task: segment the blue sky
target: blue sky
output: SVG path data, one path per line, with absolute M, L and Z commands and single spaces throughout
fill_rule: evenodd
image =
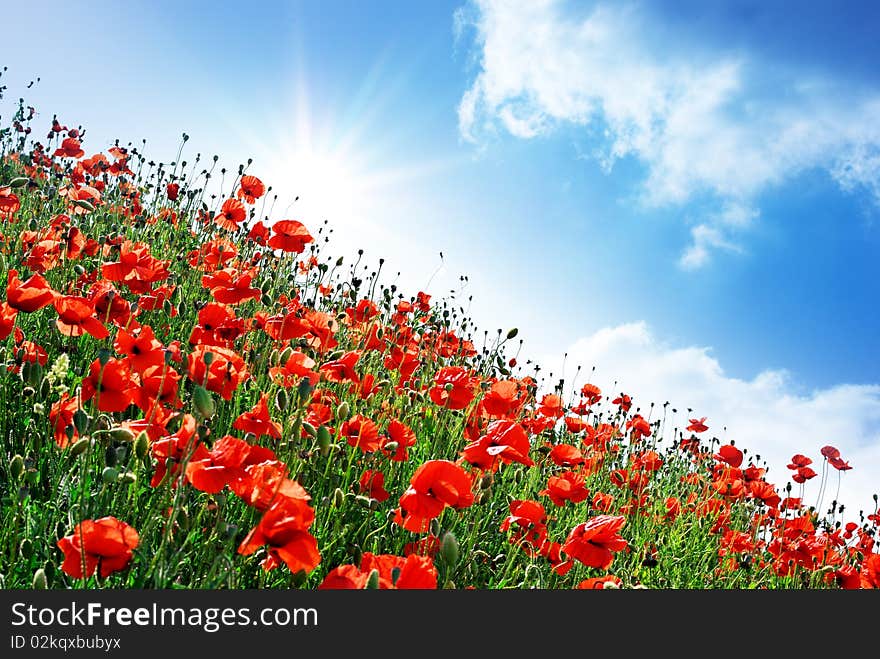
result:
M 615 3 L 567 2 L 481 2 L 88 3 L 71 10 L 67 3 L 27 2 L 7 9 L 21 28 L 3 34 L 0 63 L 9 67 L 10 98 L 24 93 L 48 122 L 56 111 L 64 122 L 87 126 L 87 149 L 107 148 L 113 138 L 146 139 L 150 156 L 173 160 L 182 131 L 191 135 L 185 155 L 217 153 L 230 168 L 252 155 L 252 171 L 280 191 L 279 208 L 307 220 L 328 217 L 341 255 L 360 247 L 402 273 L 398 283 L 410 293 L 427 285 L 444 252 L 443 269 L 430 283 L 439 296 L 470 278 L 462 294 L 481 328 L 520 327 L 526 354 L 547 361 L 568 350 L 634 390 L 646 372 L 668 376 L 646 389 L 704 402 L 710 413 L 745 414 L 701 395 L 711 382 L 791 415 L 825 420 L 828 400 L 851 401 L 851 426 L 821 426 L 825 435 L 859 433 L 858 448 L 880 435 L 880 162 L 880 43 L 880 6 L 859 3 L 690 2 Z M 657 366 L 691 356 L 698 373 Z M 26 81 L 37 75 L 41 84 L 24 91 Z M 621 350 L 640 359 L 620 360 Z

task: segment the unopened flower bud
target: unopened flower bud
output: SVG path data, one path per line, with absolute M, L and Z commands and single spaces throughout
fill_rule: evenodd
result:
M 10 472 L 14 479 L 19 479 L 24 472 L 25 468 L 24 460 L 22 456 L 17 453 L 10 462 Z
M 457 563 L 460 555 L 458 542 L 456 537 L 451 531 L 447 531 L 443 536 L 441 543 L 440 554 L 447 566 L 454 567 Z
M 351 412 L 350 407 L 347 401 L 343 401 L 337 408 L 336 413 L 336 419 L 340 421 L 344 421 L 348 420 Z
M 380 577 L 378 569 L 373 569 L 370 573 L 364 589 L 379 589 L 379 577 Z
M 103 469 L 101 477 L 103 483 L 108 484 L 116 482 L 120 473 L 113 467 L 108 466 Z
M 194 388 L 193 397 L 193 401 L 196 409 L 203 418 L 208 418 L 212 417 L 215 411 L 215 405 L 211 394 L 204 388 L 198 385 Z
M 35 571 L 33 578 L 32 585 L 33 590 L 46 590 L 48 587 L 48 581 L 46 573 L 43 568 L 40 568 Z

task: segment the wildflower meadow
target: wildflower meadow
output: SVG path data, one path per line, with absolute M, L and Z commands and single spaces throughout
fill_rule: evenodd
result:
M 769 483 L 759 447 L 718 440 L 712 431 L 726 421 L 694 415 L 683 428 L 670 423 L 669 409 L 585 382 L 571 388 L 544 383 L 522 351 L 517 329 L 477 328 L 458 301 L 392 283 L 365 254 L 328 254 L 329 223 L 310 227 L 276 209 L 271 183 L 250 167 L 189 154 L 183 134 L 180 151 L 161 162 L 145 158 L 134 144 L 90 145 L 88 130 L 64 116 L 49 121 L 23 100 L 0 128 L 0 499 L 0 585 L 7 589 L 253 589 L 435 589 L 732 589 L 877 588 L 880 584 L 877 499 L 841 505 L 834 494 L 851 465 L 834 445 L 792 456 L 789 471 Z

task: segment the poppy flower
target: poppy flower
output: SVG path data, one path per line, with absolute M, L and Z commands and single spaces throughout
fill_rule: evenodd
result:
M 249 376 L 244 359 L 233 350 L 218 346 L 198 345 L 187 358 L 188 372 L 190 379 L 227 400 L 231 400 L 233 394 L 240 384 L 247 380 Z M 205 362 L 208 354 L 212 356 L 208 359 L 210 366 Z
M 357 373 L 354 368 L 361 356 L 360 352 L 352 351 L 345 354 L 336 360 L 325 363 L 318 369 L 324 379 L 330 382 L 343 382 L 348 381 L 356 384 L 360 381 Z
M 587 566 L 602 569 L 610 567 L 614 557 L 613 553 L 625 549 L 629 543 L 617 533 L 627 521 L 624 516 L 618 516 L 600 515 L 576 526 L 571 531 L 562 547 L 562 551 L 568 556 Z
M 717 454 L 714 455 L 714 458 L 719 461 L 724 462 L 733 467 L 736 468 L 740 467 L 743 461 L 743 452 L 731 444 L 720 446 Z
M 257 525 L 240 544 L 238 552 L 243 555 L 251 555 L 263 546 L 267 547 L 267 556 L 261 563 L 265 571 L 279 567 L 283 561 L 293 574 L 302 571 L 310 572 L 321 562 L 316 539 L 307 530 L 314 520 L 314 512 L 306 502 L 300 499 L 283 498 L 278 500 L 265 512 Z
M 267 243 L 268 247 L 286 252 L 299 254 L 304 251 L 306 244 L 313 242 L 313 238 L 304 225 L 300 222 L 293 220 L 285 220 L 274 223 L 271 228 L 273 233 Z
M 374 422 L 360 414 L 356 414 L 341 425 L 340 433 L 346 438 L 347 443 L 351 446 L 359 448 L 362 452 L 373 452 L 378 450 L 380 446 L 380 441 L 378 429 Z
M 520 387 L 514 380 L 501 380 L 492 384 L 489 390 L 482 398 L 482 403 L 483 407 L 488 414 L 497 417 L 506 416 L 512 412 L 521 402 L 518 396 Z
M 382 443 L 381 450 L 393 461 L 402 462 L 408 460 L 408 453 L 407 449 L 415 445 L 417 440 L 414 432 L 410 427 L 396 419 L 392 419 L 389 423 L 386 433 L 388 441 Z
M 0 218 L 7 219 L 11 218 L 14 213 L 20 209 L 20 201 L 17 195 L 13 194 L 9 186 L 0 186 Z
M 34 312 L 52 303 L 57 294 L 43 277 L 37 274 L 33 275 L 24 282 L 19 281 L 17 270 L 10 269 L 8 273 L 7 296 L 7 304 L 18 311 L 29 313 Z
M 61 146 L 54 151 L 54 156 L 68 157 L 76 159 L 82 158 L 85 154 L 84 150 L 81 147 L 80 141 L 73 137 L 67 137 L 62 142 Z
M 430 398 L 436 405 L 455 410 L 467 407 L 474 398 L 474 379 L 462 366 L 442 367 L 435 376 L 434 386 L 430 388 L 429 393 Z
M 262 393 L 257 403 L 252 409 L 241 414 L 233 423 L 233 428 L 246 432 L 252 433 L 258 437 L 265 435 L 271 436 L 276 439 L 280 439 L 282 427 L 280 423 L 272 421 L 268 407 L 268 393 Z
M 584 580 L 578 584 L 577 589 L 587 590 L 600 589 L 605 589 L 611 587 L 621 587 L 622 582 L 619 578 L 613 575 L 607 575 L 602 577 L 595 577 Z
M 219 213 L 214 216 L 214 222 L 222 228 L 230 231 L 234 231 L 238 229 L 240 223 L 246 219 L 247 212 L 242 202 L 237 199 L 226 199 L 222 205 Z
M 54 307 L 59 316 L 56 321 L 56 325 L 59 331 L 66 336 L 74 337 L 82 335 L 84 331 L 97 339 L 103 339 L 109 336 L 109 331 L 94 315 L 95 311 L 93 303 L 86 298 L 75 296 L 58 296 L 54 302 Z
M 872 553 L 865 558 L 860 568 L 860 585 L 862 589 L 880 589 L 880 554 Z
M 186 477 L 195 489 L 212 494 L 220 492 L 224 487 L 244 477 L 246 466 L 276 460 L 275 454 L 269 449 L 249 444 L 241 439 L 227 435 L 215 442 L 211 449 L 191 458 L 186 467 Z
M 305 489 L 297 482 L 288 477 L 288 468 L 283 462 L 276 460 L 245 465 L 243 475 L 229 482 L 230 489 L 249 506 L 261 511 L 266 511 L 277 501 L 281 499 L 299 499 L 308 502 L 311 498 Z
M 625 394 L 622 394 L 616 398 L 611 403 L 620 407 L 620 409 L 626 412 L 631 408 L 632 402 L 631 397 Z
M 546 489 L 542 490 L 539 494 L 548 496 L 556 506 L 564 506 L 566 501 L 574 503 L 578 503 L 587 499 L 589 495 L 589 491 L 584 487 L 584 475 L 572 471 L 568 471 L 556 476 L 551 476 L 548 480 L 548 485 Z
M 645 418 L 638 414 L 628 420 L 626 426 L 631 431 L 631 436 L 635 439 L 647 437 L 650 437 L 652 433 L 650 423 Z
M 517 462 L 531 467 L 535 462 L 529 457 L 530 443 L 528 436 L 522 426 L 514 421 L 504 420 L 497 420 L 489 424 L 485 434 L 475 441 L 465 446 L 462 456 L 467 462 L 483 469 L 495 469 L 499 460 L 504 463 Z
M 708 426 L 704 423 L 707 417 L 703 417 L 699 419 L 689 419 L 690 425 L 685 429 L 691 432 L 700 433 L 704 432 L 708 430 Z
M 171 182 L 166 185 L 166 194 L 167 198 L 171 201 L 175 201 L 178 199 L 180 188 L 179 184 Z
M 281 386 L 288 387 L 296 386 L 303 378 L 306 378 L 313 384 L 318 382 L 319 376 L 318 372 L 313 370 L 316 364 L 315 361 L 302 352 L 293 352 L 282 366 L 269 368 L 269 374 L 273 381 Z
M 812 468 L 808 467 L 799 467 L 796 473 L 792 476 L 792 480 L 800 484 L 802 484 L 807 480 L 814 478 L 817 474 Z
M 78 433 L 74 424 L 74 416 L 79 408 L 76 398 L 71 397 L 69 393 L 65 392 L 60 399 L 53 404 L 49 413 L 49 419 L 55 441 L 59 448 L 66 448 L 69 444 L 77 439 Z
M 236 195 L 239 199 L 243 199 L 250 204 L 254 204 L 256 200 L 264 195 L 266 191 L 266 187 L 260 179 L 254 176 L 248 175 L 243 175 L 240 181 L 240 186 Z
M 523 541 L 537 550 L 547 537 L 547 518 L 544 507 L 538 502 L 530 500 L 514 500 L 509 505 L 509 515 L 501 522 L 500 531 L 507 532 L 513 529 L 514 533 L 510 541 L 515 544 Z
M 567 467 L 577 466 L 586 462 L 583 454 L 577 447 L 566 444 L 558 444 L 553 446 L 549 454 L 550 459 L 558 466 Z
M 826 446 L 822 447 L 820 451 L 823 456 L 827 459 L 838 458 L 840 457 L 840 451 L 836 448 L 827 444 Z
M 210 274 L 203 275 L 201 282 L 202 286 L 209 289 L 211 295 L 217 303 L 235 305 L 251 299 L 259 299 L 262 293 L 261 289 L 251 286 L 254 276 L 251 272 L 240 273 L 232 269 L 227 268 Z
M 136 330 L 128 331 L 123 329 L 118 331 L 113 347 L 120 353 L 125 355 L 132 368 L 138 373 L 142 373 L 151 367 L 160 366 L 165 363 L 165 352 L 163 346 L 156 338 L 151 327 L 144 325 Z
M 421 465 L 412 476 L 410 486 L 400 498 L 402 525 L 405 529 L 422 533 L 430 520 L 439 516 L 445 507 L 462 508 L 469 507 L 474 501 L 471 478 L 462 468 L 449 461 L 443 460 L 430 460 Z
M 592 384 L 587 383 L 581 389 L 581 396 L 585 399 L 585 403 L 589 406 L 598 403 L 601 399 L 602 394 L 600 388 Z
M 82 383 L 82 400 L 87 401 L 95 397 L 97 409 L 106 412 L 119 412 L 125 410 L 133 401 L 133 390 L 135 386 L 131 379 L 130 368 L 126 362 L 116 359 L 110 359 L 102 366 L 100 359 L 95 359 L 92 363 L 87 376 Z
M 126 241 L 120 246 L 119 261 L 102 263 L 101 270 L 102 275 L 107 281 L 123 283 L 132 293 L 141 294 L 150 292 L 153 283 L 165 280 L 170 273 L 168 267 L 170 262 L 157 259 L 151 255 L 148 244 Z
M 359 480 L 360 492 L 382 503 L 391 496 L 384 488 L 384 474 L 380 471 L 366 470 Z
M 72 534 L 61 538 L 57 544 L 64 554 L 64 560 L 61 566 L 62 571 L 74 578 L 83 578 L 91 576 L 97 570 L 101 577 L 106 577 L 115 572 L 124 569 L 132 559 L 133 551 L 139 545 L 139 535 L 134 528 L 112 516 L 108 516 L 95 520 L 85 520 L 80 523 Z
M 565 413 L 563 407 L 562 400 L 558 395 L 552 394 L 543 395 L 541 403 L 537 409 L 538 413 L 545 417 L 554 418 L 559 418 Z
M 0 341 L 5 339 L 12 333 L 15 323 L 18 310 L 11 306 L 5 302 L 0 302 Z
M 374 570 L 378 573 L 378 589 L 437 589 L 437 571 L 430 557 L 412 554 L 405 558 L 392 555 L 376 555 L 366 551 L 361 560 L 360 568 L 350 565 L 340 566 L 331 570 L 320 585 L 318 589 L 365 589 Z
M 791 462 L 787 466 L 788 469 L 795 470 L 812 464 L 812 460 L 808 457 L 801 454 L 796 454 L 791 458 Z
M 853 469 L 846 461 L 839 457 L 833 457 L 828 459 L 828 462 L 831 466 L 839 471 L 845 471 Z

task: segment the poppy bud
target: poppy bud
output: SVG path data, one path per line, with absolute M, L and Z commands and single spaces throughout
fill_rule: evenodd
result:
M 327 360 L 331 362 L 339 359 L 345 354 L 343 350 L 338 350 L 331 353 L 328 355 Z
M 602 588 L 603 590 L 608 589 L 620 589 L 620 587 L 616 582 L 612 581 L 607 581 L 602 584 Z
M 337 408 L 336 413 L 336 419 L 340 421 L 344 421 L 348 420 L 351 411 L 349 405 L 347 401 L 343 401 Z
M 82 276 L 86 271 L 84 267 L 80 264 L 76 264 L 74 267 L 74 271 L 78 276 Z
M 134 441 L 136 436 L 130 429 L 122 427 L 114 427 L 108 431 L 110 436 L 114 441 L 125 442 L 129 443 Z
M 281 389 L 276 393 L 275 400 L 275 404 L 277 409 L 281 412 L 287 411 L 288 403 L 288 398 L 287 393 L 285 389 Z
M 134 442 L 134 451 L 139 460 L 144 460 L 148 453 L 150 443 L 148 434 L 146 431 L 142 431 L 136 438 Z
M 115 467 L 118 462 L 118 455 L 113 447 L 108 446 L 105 452 L 105 460 L 106 466 L 111 467 Z
M 173 305 L 171 301 L 166 298 L 163 302 L 163 311 L 166 315 L 171 316 L 173 315 L 174 309 Z
M 354 500 L 360 505 L 365 508 L 370 508 L 371 498 L 367 496 L 363 495 L 357 495 Z
M 344 492 L 340 488 L 336 487 L 333 493 L 332 505 L 337 508 L 341 507 L 344 504 L 345 496 Z
M 28 538 L 24 538 L 21 542 L 19 546 L 19 553 L 25 558 L 30 558 L 33 554 L 33 542 Z
M 12 475 L 13 479 L 19 479 L 24 472 L 25 468 L 24 460 L 22 456 L 17 453 L 10 462 L 10 471 Z
M 509 330 L 506 336 L 507 340 L 510 340 L 514 338 L 518 335 L 518 328 L 511 328 L 513 329 Z
M 30 386 L 26 386 L 22 391 L 22 395 L 26 398 L 30 398 L 31 397 L 35 394 L 35 390 L 34 388 Z
M 84 209 L 89 212 L 95 211 L 95 206 L 91 203 L 86 200 L 82 199 L 74 201 L 74 205 Z
M 379 589 L 379 577 L 380 577 L 378 569 L 373 569 L 370 573 L 364 589 Z
M 135 473 L 131 471 L 126 470 L 119 475 L 118 482 L 125 484 L 133 484 L 137 481 L 137 477 Z
M 323 457 L 325 457 L 329 454 L 331 442 L 331 436 L 327 427 L 322 425 L 317 429 L 317 439 L 320 452 Z
M 8 187 L 15 189 L 16 188 L 20 188 L 25 186 L 29 183 L 30 179 L 26 177 L 15 177 L 8 183 Z
M 492 472 L 488 472 L 480 478 L 480 484 L 479 486 L 481 490 L 485 490 L 490 488 L 494 481 L 494 477 Z
M 430 530 L 430 534 L 436 537 L 439 536 L 441 529 L 439 520 L 437 518 L 433 518 L 430 523 L 429 530 Z
M 260 302 L 265 306 L 267 307 L 271 306 L 273 301 L 271 297 L 270 296 L 266 294 L 262 294 L 260 298 Z
M 269 362 L 270 366 L 278 366 L 280 363 L 280 353 L 276 347 L 271 352 L 269 358 Z
M 203 418 L 208 418 L 212 417 L 215 411 L 215 407 L 213 399 L 210 393 L 201 386 L 197 385 L 194 390 L 193 397 L 193 401 L 196 409 Z M 205 357 L 212 353 L 206 353 Z
M 42 568 L 40 568 L 35 571 L 33 578 L 32 585 L 33 590 L 46 590 L 48 587 L 48 582 L 45 570 Z
M 311 437 L 316 437 L 317 431 L 315 427 L 311 423 L 303 421 L 301 425 L 302 429 Z
M 73 425 L 78 433 L 83 434 L 89 430 L 90 419 L 87 413 L 83 409 L 78 409 L 73 416 Z
M 293 352 L 292 347 L 288 346 L 280 353 L 279 360 L 279 364 L 284 364 L 288 361 L 291 356 Z
M 460 555 L 459 548 L 459 544 L 456 537 L 451 531 L 447 531 L 442 538 L 440 552 L 445 564 L 449 567 L 454 567 L 457 563 Z
M 103 483 L 108 484 L 115 482 L 118 478 L 119 472 L 113 467 L 108 466 L 103 469 L 101 477 Z
M 97 356 L 100 366 L 104 368 L 111 358 L 111 352 L 105 348 L 101 348 L 98 352 L 98 356 Z
M 84 452 L 89 446 L 92 441 L 88 438 L 82 438 L 70 446 L 69 452 L 71 456 L 77 456 Z
M 297 390 L 297 394 L 300 401 L 305 401 L 310 395 L 312 390 L 312 386 L 309 378 L 303 378 L 298 385 Z

